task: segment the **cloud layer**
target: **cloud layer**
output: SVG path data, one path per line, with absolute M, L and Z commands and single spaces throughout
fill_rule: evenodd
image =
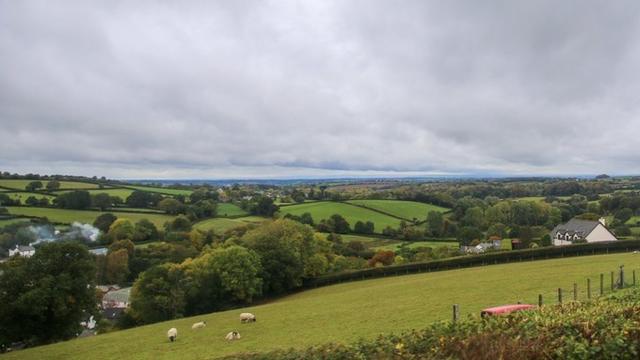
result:
M 115 1 L 92 2 L 0 1 L 0 170 L 106 175 L 112 177 L 244 177 L 421 174 L 547 174 L 640 173 L 640 152 L 636 151 L 640 131 L 640 3 L 633 1 L 533 1 L 443 1 L 229 1 L 225 2 Z

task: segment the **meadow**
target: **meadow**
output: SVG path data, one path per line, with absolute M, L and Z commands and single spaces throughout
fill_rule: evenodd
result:
M 39 200 L 43 198 L 46 198 L 51 202 L 55 197 L 51 195 L 41 194 L 43 193 L 21 192 L 13 192 L 5 194 L 15 200 L 19 200 L 22 204 L 25 204 L 27 199 L 32 196 Z
M 0 179 L 0 187 L 3 187 L 16 190 L 25 190 L 25 187 L 31 182 L 36 180 L 12 179 Z M 98 189 L 99 185 L 91 183 L 78 182 L 66 181 L 60 181 L 60 189 Z M 41 180 L 43 187 L 42 189 L 46 188 L 48 181 L 44 180 Z
M 139 359 L 209 359 L 241 352 L 251 352 L 293 347 L 298 348 L 334 341 L 348 343 L 361 339 L 373 339 L 381 334 L 397 333 L 408 330 L 423 328 L 434 321 L 450 319 L 452 303 L 459 304 L 461 315 L 476 314 L 485 307 L 517 302 L 536 303 L 538 294 L 542 294 L 545 302 L 554 303 L 558 286 L 567 290 L 567 300 L 574 281 L 579 284 L 579 299 L 585 299 L 585 284 L 588 276 L 594 285 L 600 273 L 607 274 L 623 263 L 628 272 L 640 268 L 640 254 L 625 253 L 514 263 L 375 279 L 341 284 L 300 292 L 265 304 L 171 321 L 26 350 L 3 355 L 7 359 L 112 359 L 116 358 Z M 239 312 L 251 312 L 257 315 L 257 323 L 240 324 L 238 318 Z M 166 337 L 166 330 L 175 326 L 179 331 L 177 342 L 171 344 Z M 226 342 L 223 335 L 237 329 L 243 337 L 240 341 Z M 192 323 L 206 320 L 207 327 L 198 331 L 190 330 Z
M 458 247 L 458 243 L 455 241 L 416 241 L 412 242 L 400 240 L 375 237 L 363 235 L 358 235 L 346 234 L 341 236 L 344 243 L 352 241 L 360 241 L 368 248 L 374 250 L 389 250 L 396 251 L 403 245 L 410 248 L 425 247 L 430 247 L 432 248 L 445 246 Z
M 450 210 L 450 209 L 430 204 L 411 201 L 393 200 L 349 200 L 348 203 L 357 205 L 385 213 L 411 221 L 415 219 L 419 221 L 425 220 L 429 211 L 446 212 Z
M 89 193 L 93 195 L 101 193 L 105 193 L 111 196 L 118 197 L 122 199 L 123 201 L 127 199 L 127 198 L 134 190 L 123 188 L 106 188 L 104 189 L 94 189 L 88 190 Z M 62 191 L 57 191 L 54 193 L 59 194 L 69 191 Z
M 180 189 L 174 189 L 162 187 L 158 187 L 142 186 L 127 185 L 126 188 L 135 190 L 139 190 L 143 191 L 152 192 L 168 195 L 178 195 L 189 196 L 192 192 L 192 190 Z
M 212 230 L 218 233 L 223 233 L 227 230 L 246 225 L 252 223 L 259 223 L 268 219 L 260 217 L 252 216 L 248 216 L 246 217 L 236 218 L 232 219 L 228 218 L 217 218 L 207 219 L 194 224 L 194 228 L 200 230 L 205 231 Z
M 375 225 L 375 232 L 380 233 L 387 225 L 396 228 L 399 226 L 401 220 L 375 211 L 346 203 L 322 201 L 324 202 L 314 202 L 280 207 L 280 215 L 290 214 L 298 216 L 306 212 L 310 213 L 316 223 L 323 219 L 327 219 L 334 214 L 340 214 L 348 221 L 352 228 L 358 220 L 363 222 L 372 221 Z
M 246 216 L 248 213 L 237 205 L 230 203 L 217 203 L 217 216 L 226 217 Z
M 69 224 L 75 221 L 92 224 L 96 217 L 106 212 L 83 210 L 70 210 L 51 208 L 25 207 L 7 207 L 10 214 L 17 215 L 21 215 L 33 217 L 47 217 L 52 222 Z M 144 218 L 152 222 L 158 227 L 162 227 L 166 221 L 173 219 L 175 217 L 169 215 L 149 213 L 138 213 L 112 212 L 119 218 L 128 219 L 134 223 Z

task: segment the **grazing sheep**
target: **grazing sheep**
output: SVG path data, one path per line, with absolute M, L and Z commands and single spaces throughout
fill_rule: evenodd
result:
M 241 323 L 248 322 L 254 322 L 256 321 L 256 317 L 254 314 L 250 313 L 241 313 L 240 315 L 240 319 Z
M 172 328 L 168 330 L 167 335 L 170 341 L 172 342 L 176 340 L 177 336 L 177 330 L 176 328 Z
M 192 330 L 204 328 L 206 326 L 206 322 L 204 321 L 196 323 L 195 322 L 192 326 Z
M 231 331 L 233 332 L 229 332 L 225 337 L 226 340 L 229 341 L 237 340 L 241 339 L 239 332 L 235 331 Z

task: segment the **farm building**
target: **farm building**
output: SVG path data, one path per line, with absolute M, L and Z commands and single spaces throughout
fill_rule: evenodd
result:
M 107 292 L 102 298 L 102 308 L 104 309 L 115 308 L 124 309 L 129 306 L 130 287 L 124 288 Z
M 475 246 L 461 246 L 461 251 L 465 253 L 472 253 L 476 254 L 483 253 L 489 250 L 497 250 L 501 249 L 501 239 L 493 237 L 487 241 L 482 242 Z
M 16 255 L 24 257 L 30 257 L 34 255 L 35 253 L 35 248 L 31 246 L 27 246 L 17 245 L 14 249 L 10 249 L 9 251 L 9 255 L 10 257 Z
M 590 243 L 595 242 L 616 241 L 617 239 L 613 233 L 607 229 L 605 219 L 602 218 L 598 221 L 576 219 L 572 219 L 567 223 L 558 225 L 551 231 L 550 236 L 554 245 L 567 245 L 582 242 L 586 242 Z

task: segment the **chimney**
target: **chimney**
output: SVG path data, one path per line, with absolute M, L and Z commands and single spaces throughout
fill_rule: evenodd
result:
M 600 217 L 598 221 L 604 226 L 606 226 L 606 219 L 604 217 Z

